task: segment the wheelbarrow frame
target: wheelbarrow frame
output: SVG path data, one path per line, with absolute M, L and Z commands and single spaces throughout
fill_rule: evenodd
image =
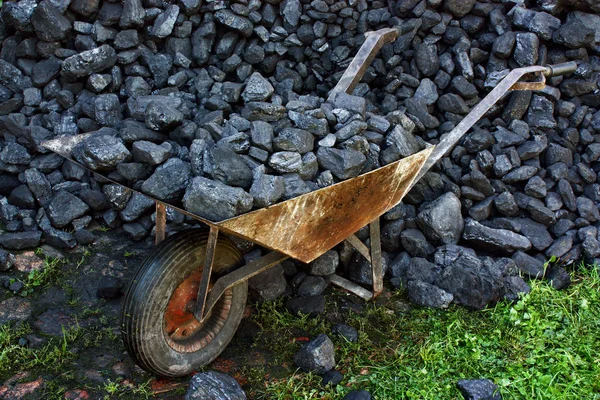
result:
M 204 267 L 201 277 L 194 314 L 197 320 L 202 322 L 226 290 L 259 274 L 290 257 L 309 262 L 345 240 L 372 264 L 373 292 L 334 274 L 329 281 L 367 300 L 377 297 L 383 290 L 383 278 L 379 217 L 398 204 L 408 192 L 442 157 L 446 155 L 479 119 L 508 92 L 523 90 L 542 90 L 545 86 L 545 78 L 572 72 L 577 68 L 575 61 L 554 66 L 533 66 L 514 69 L 450 132 L 442 137 L 441 141 L 411 156 L 365 174 L 275 205 L 220 222 L 213 222 L 182 209 L 156 199 L 156 223 L 155 242 L 160 243 L 165 237 L 167 206 L 208 225 L 210 229 Z M 209 290 L 213 261 L 220 231 L 247 239 L 272 250 L 264 256 L 220 277 Z M 349 95 L 361 78 L 381 47 L 395 40 L 400 32 L 396 27 L 366 33 L 365 41 L 334 89 L 330 93 L 329 100 L 333 101 L 342 93 Z M 70 150 L 90 134 L 63 137 L 43 142 L 43 146 L 84 167 L 70 156 Z M 367 224 L 370 230 L 370 248 L 353 234 Z M 538 79 L 530 82 L 520 82 L 525 77 Z M 286 229 L 294 230 L 289 236 L 284 235 Z

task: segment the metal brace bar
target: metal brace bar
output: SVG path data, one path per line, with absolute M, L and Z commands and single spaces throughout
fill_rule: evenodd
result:
M 411 188 L 430 170 L 432 166 L 449 152 L 475 123 L 480 120 L 482 116 L 510 90 L 531 90 L 529 89 L 542 90 L 545 86 L 545 82 L 530 82 L 524 86 L 522 83 L 516 84 L 524 75 L 532 73 L 540 73 L 547 77 L 557 76 L 574 72 L 578 66 L 575 62 L 569 62 L 556 65 L 538 66 L 532 66 L 514 69 L 501 81 L 495 87 L 481 102 L 477 104 L 461 122 L 436 145 L 432 153 L 413 181 L 410 187 Z
M 207 300 L 204 308 L 205 312 L 204 315 L 208 315 L 221 296 L 223 295 L 226 290 L 242 282 L 246 281 L 255 276 L 290 257 L 278 252 L 273 251 L 256 260 L 251 262 L 240 268 L 235 270 L 228 274 L 223 276 L 217 280 L 208 294 Z
M 380 228 L 380 223 L 379 218 L 377 218 L 370 223 L 370 230 L 371 264 L 372 268 L 373 290 L 373 296 L 374 298 L 381 294 L 383 290 L 383 277 L 382 256 L 381 251 Z
M 336 274 L 334 274 L 327 278 L 330 283 L 335 286 L 339 287 L 348 291 L 353 294 L 358 296 L 367 301 L 371 300 L 373 297 L 373 293 L 359 285 L 344 278 Z
M 371 255 L 369 249 L 357 236 L 353 234 L 347 238 L 346 241 L 353 247 L 370 262 L 371 262 Z
M 156 219 L 155 224 L 156 228 L 155 233 L 155 244 L 159 244 L 161 242 L 165 239 L 166 229 L 166 204 L 156 201 Z
M 215 254 L 218 238 L 219 229 L 211 225 L 206 250 L 204 267 L 201 274 L 201 278 L 198 291 L 195 314 L 196 319 L 200 321 L 204 320 L 206 305 L 206 301 Z

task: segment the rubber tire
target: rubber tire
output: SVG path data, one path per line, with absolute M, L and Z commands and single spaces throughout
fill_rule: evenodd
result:
M 243 317 L 248 291 L 247 281 L 232 287 L 232 300 L 230 312 L 223 326 L 211 342 L 197 352 L 180 353 L 171 348 L 166 341 L 163 330 L 164 312 L 174 290 L 195 269 L 203 267 L 205 250 L 208 236 L 205 230 L 197 229 L 190 229 L 178 233 L 166 239 L 152 250 L 139 267 L 127 291 L 122 311 L 122 338 L 129 354 L 140 367 L 153 374 L 166 377 L 177 377 L 187 375 L 210 363 L 222 352 L 232 339 Z M 238 249 L 227 239 L 219 238 L 216 251 L 235 251 L 238 265 L 230 265 L 233 267 L 241 265 L 243 258 Z

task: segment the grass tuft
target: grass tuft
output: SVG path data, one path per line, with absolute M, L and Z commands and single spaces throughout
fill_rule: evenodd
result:
M 331 335 L 336 347 L 337 368 L 346 376 L 337 388 L 326 387 L 321 384 L 321 377 L 296 371 L 290 378 L 254 382 L 250 377 L 250 387 L 260 387 L 250 394 L 255 399 L 339 399 L 351 389 L 367 389 L 378 399 L 420 398 L 425 399 L 451 399 L 462 398 L 455 385 L 459 379 L 489 378 L 496 383 L 504 399 L 600 399 L 600 277 L 598 267 L 582 267 L 572 275 L 574 284 L 567 290 L 557 291 L 544 281 L 531 281 L 531 292 L 515 303 L 502 302 L 491 308 L 478 312 L 472 312 L 456 305 L 444 310 L 415 308 L 409 312 L 399 313 L 388 303 L 379 305 L 371 303 L 360 313 L 347 312 L 345 322 L 359 329 L 359 340 L 355 344 Z M 301 346 L 292 339 L 300 334 L 315 336 L 320 333 L 330 333 L 331 325 L 324 317 L 296 317 L 288 313 L 280 302 L 260 304 L 255 320 L 270 339 L 272 348 L 281 353 L 284 362 L 293 366 L 293 355 Z

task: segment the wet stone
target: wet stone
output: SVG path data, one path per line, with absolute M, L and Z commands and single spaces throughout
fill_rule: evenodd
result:
M 489 379 L 476 379 L 474 380 L 462 380 L 458 381 L 457 385 L 461 393 L 466 400 L 501 400 L 502 398 L 498 391 L 498 387 Z
M 358 342 L 358 331 L 354 328 L 348 325 L 344 324 L 337 324 L 332 327 L 332 332 L 334 335 L 338 335 L 342 337 L 350 342 Z
M 321 334 L 303 346 L 294 357 L 294 363 L 304 371 L 322 374 L 335 367 L 335 361 L 334 348 L 333 344 L 327 335 Z
M 234 188 L 217 181 L 213 181 L 202 177 L 195 177 L 191 182 L 185 193 L 183 200 L 183 204 L 187 210 L 215 222 L 230 218 L 249 211 L 252 207 L 253 203 L 253 197 L 240 188 Z
M 237 381 L 229 375 L 214 371 L 207 371 L 209 372 L 198 373 L 193 376 L 184 397 L 185 400 L 223 399 L 234 400 L 246 400 L 246 395 Z

